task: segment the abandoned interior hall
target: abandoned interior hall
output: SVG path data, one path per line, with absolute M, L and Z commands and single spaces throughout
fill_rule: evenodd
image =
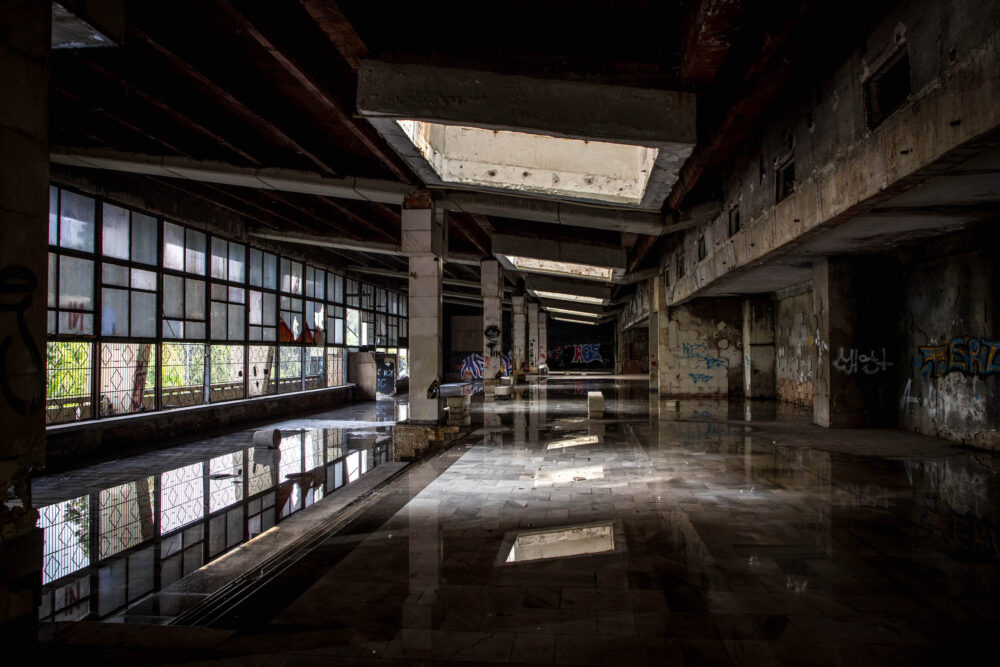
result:
M 392 0 L 0 0 L 0 639 L 7 658 L 21 653 L 43 664 L 271 664 L 957 665 L 993 662 L 1000 619 L 1000 3 L 996 0 L 579 0 L 403 3 Z

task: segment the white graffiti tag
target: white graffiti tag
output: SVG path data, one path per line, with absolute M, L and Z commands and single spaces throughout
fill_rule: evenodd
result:
M 881 349 L 881 359 L 873 349 L 868 354 L 862 353 L 853 348 L 848 350 L 842 347 L 838 351 L 837 359 L 832 363 L 835 369 L 847 374 L 855 374 L 861 372 L 866 375 L 874 375 L 885 371 L 894 364 L 887 360 L 885 348 Z

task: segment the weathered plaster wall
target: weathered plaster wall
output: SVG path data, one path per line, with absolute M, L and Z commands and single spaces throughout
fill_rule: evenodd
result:
M 699 395 L 740 396 L 743 391 L 743 378 L 742 303 L 737 299 L 699 299 L 686 305 L 668 308 L 668 335 L 665 346 L 661 346 L 658 357 L 661 371 L 660 380 L 660 395 L 665 396 L 695 396 Z
M 866 41 L 826 78 L 787 87 L 788 94 L 772 111 L 758 141 L 746 145 L 723 178 L 722 210 L 717 217 L 684 233 L 681 253 L 671 255 L 672 279 L 666 302 L 680 304 L 712 283 L 764 259 L 773 260 L 824 225 L 834 225 L 867 211 L 882 198 L 891 197 L 896 188 L 908 189 L 924 179 L 917 172 L 963 144 L 994 130 L 1000 122 L 1000 106 L 991 102 L 1000 96 L 1000 34 L 996 33 L 1000 6 L 992 0 L 914 0 L 899 4 L 868 36 Z M 872 130 L 865 119 L 864 81 L 899 44 L 905 42 L 910 61 L 911 93 L 908 102 Z M 790 156 L 795 160 L 795 191 L 776 202 L 775 167 Z M 728 226 L 730 208 L 738 204 L 743 228 L 731 236 Z M 698 261 L 698 238 L 704 238 L 707 254 Z
M 904 347 L 906 358 L 900 380 L 899 417 L 901 426 L 922 433 L 960 442 L 1000 448 L 1000 278 L 1000 263 L 992 250 L 1000 240 L 1000 234 L 984 229 L 937 243 L 921 251 L 921 256 L 904 268 Z
M 776 295 L 775 310 L 775 365 L 777 381 L 777 396 L 779 400 L 811 408 L 813 404 L 813 375 L 816 356 L 815 339 L 815 326 L 812 315 L 812 283 L 806 283 L 804 287 L 795 288 Z
M 0 444 L 0 640 L 12 656 L 18 646 L 35 642 L 43 542 L 42 530 L 35 528 L 38 512 L 32 505 L 29 475 L 45 463 L 44 399 L 45 395 L 46 276 L 49 150 L 47 102 L 50 66 L 51 2 L 4 2 L 0 4 L 0 71 L 2 75 L 4 100 L 0 107 L 0 225 L 3 240 L 0 244 L 0 423 L 4 432 Z

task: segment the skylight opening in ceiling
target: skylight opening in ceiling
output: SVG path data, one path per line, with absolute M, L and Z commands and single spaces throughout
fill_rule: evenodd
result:
M 565 196 L 618 204 L 641 204 L 659 151 L 651 147 L 557 137 L 539 134 L 432 123 L 415 120 L 396 120 L 399 126 L 443 182 L 557 196 Z
M 615 271 L 611 268 L 591 265 L 540 259 L 511 255 L 505 255 L 506 258 L 515 269 L 526 272 L 576 277 L 610 281 Z
M 604 303 L 604 298 L 596 297 L 547 291 L 533 290 L 532 291 L 536 297 L 554 300 L 575 302 L 599 305 Z

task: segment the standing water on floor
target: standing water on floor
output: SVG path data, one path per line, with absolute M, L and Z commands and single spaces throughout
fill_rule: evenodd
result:
M 217 437 L 36 480 L 32 490 L 39 512 L 38 527 L 44 531 L 43 584 L 40 619 L 56 621 L 111 617 L 154 591 L 162 589 L 297 512 L 356 480 L 373 468 L 392 459 L 391 428 L 404 403 L 381 401 L 306 418 L 281 422 L 257 430 L 280 429 L 281 440 L 278 448 L 254 448 L 251 430 Z

